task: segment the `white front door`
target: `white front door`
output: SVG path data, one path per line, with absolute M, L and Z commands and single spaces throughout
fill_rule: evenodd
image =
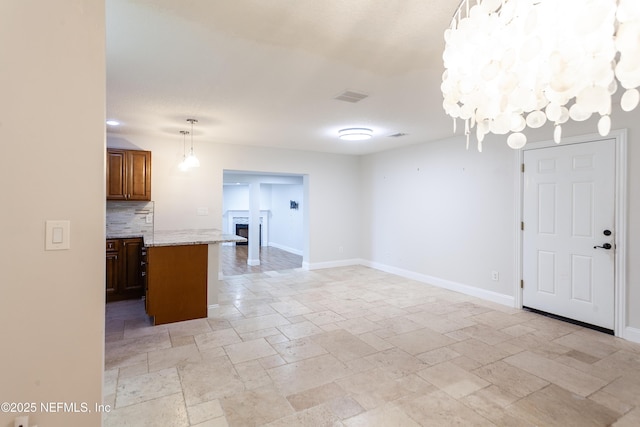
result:
M 614 244 L 615 170 L 615 139 L 607 139 L 599 141 L 551 147 L 524 151 L 523 248 L 523 306 L 535 309 L 609 329 L 614 329 L 614 266 L 615 248 Z

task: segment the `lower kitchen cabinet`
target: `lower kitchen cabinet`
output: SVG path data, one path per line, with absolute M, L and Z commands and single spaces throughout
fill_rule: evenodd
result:
M 145 269 L 145 250 L 142 237 L 138 238 L 107 239 L 106 244 L 106 301 L 109 302 L 130 299 L 139 299 L 144 295 L 146 274 Z
M 146 306 L 147 314 L 153 317 L 155 325 L 207 317 L 208 245 L 195 245 L 155 246 L 148 247 L 148 279 L 146 299 Z

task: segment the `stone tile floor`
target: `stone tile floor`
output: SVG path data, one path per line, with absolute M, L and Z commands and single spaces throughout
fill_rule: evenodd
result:
M 139 300 L 107 304 L 104 400 L 116 408 L 104 417 L 104 426 L 437 426 L 460 425 L 495 426 L 640 426 L 640 345 L 529 312 L 517 310 L 364 267 L 359 266 L 312 271 L 290 270 L 225 278 L 219 306 L 211 318 L 152 327 Z

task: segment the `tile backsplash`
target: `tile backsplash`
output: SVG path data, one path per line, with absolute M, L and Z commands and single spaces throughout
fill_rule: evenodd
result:
M 125 202 L 111 201 L 107 201 L 106 206 L 106 235 L 115 237 L 148 235 L 153 233 L 154 202 L 139 202 L 129 201 Z

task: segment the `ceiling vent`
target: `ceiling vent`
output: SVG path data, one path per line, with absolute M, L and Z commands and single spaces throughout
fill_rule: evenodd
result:
M 340 94 L 333 99 L 354 103 L 356 103 L 368 97 L 368 96 L 369 95 L 349 90 L 346 90 Z
M 398 138 L 396 137 L 399 137 L 406 136 L 407 134 L 408 133 L 399 132 L 394 134 L 388 135 L 388 137 Z

